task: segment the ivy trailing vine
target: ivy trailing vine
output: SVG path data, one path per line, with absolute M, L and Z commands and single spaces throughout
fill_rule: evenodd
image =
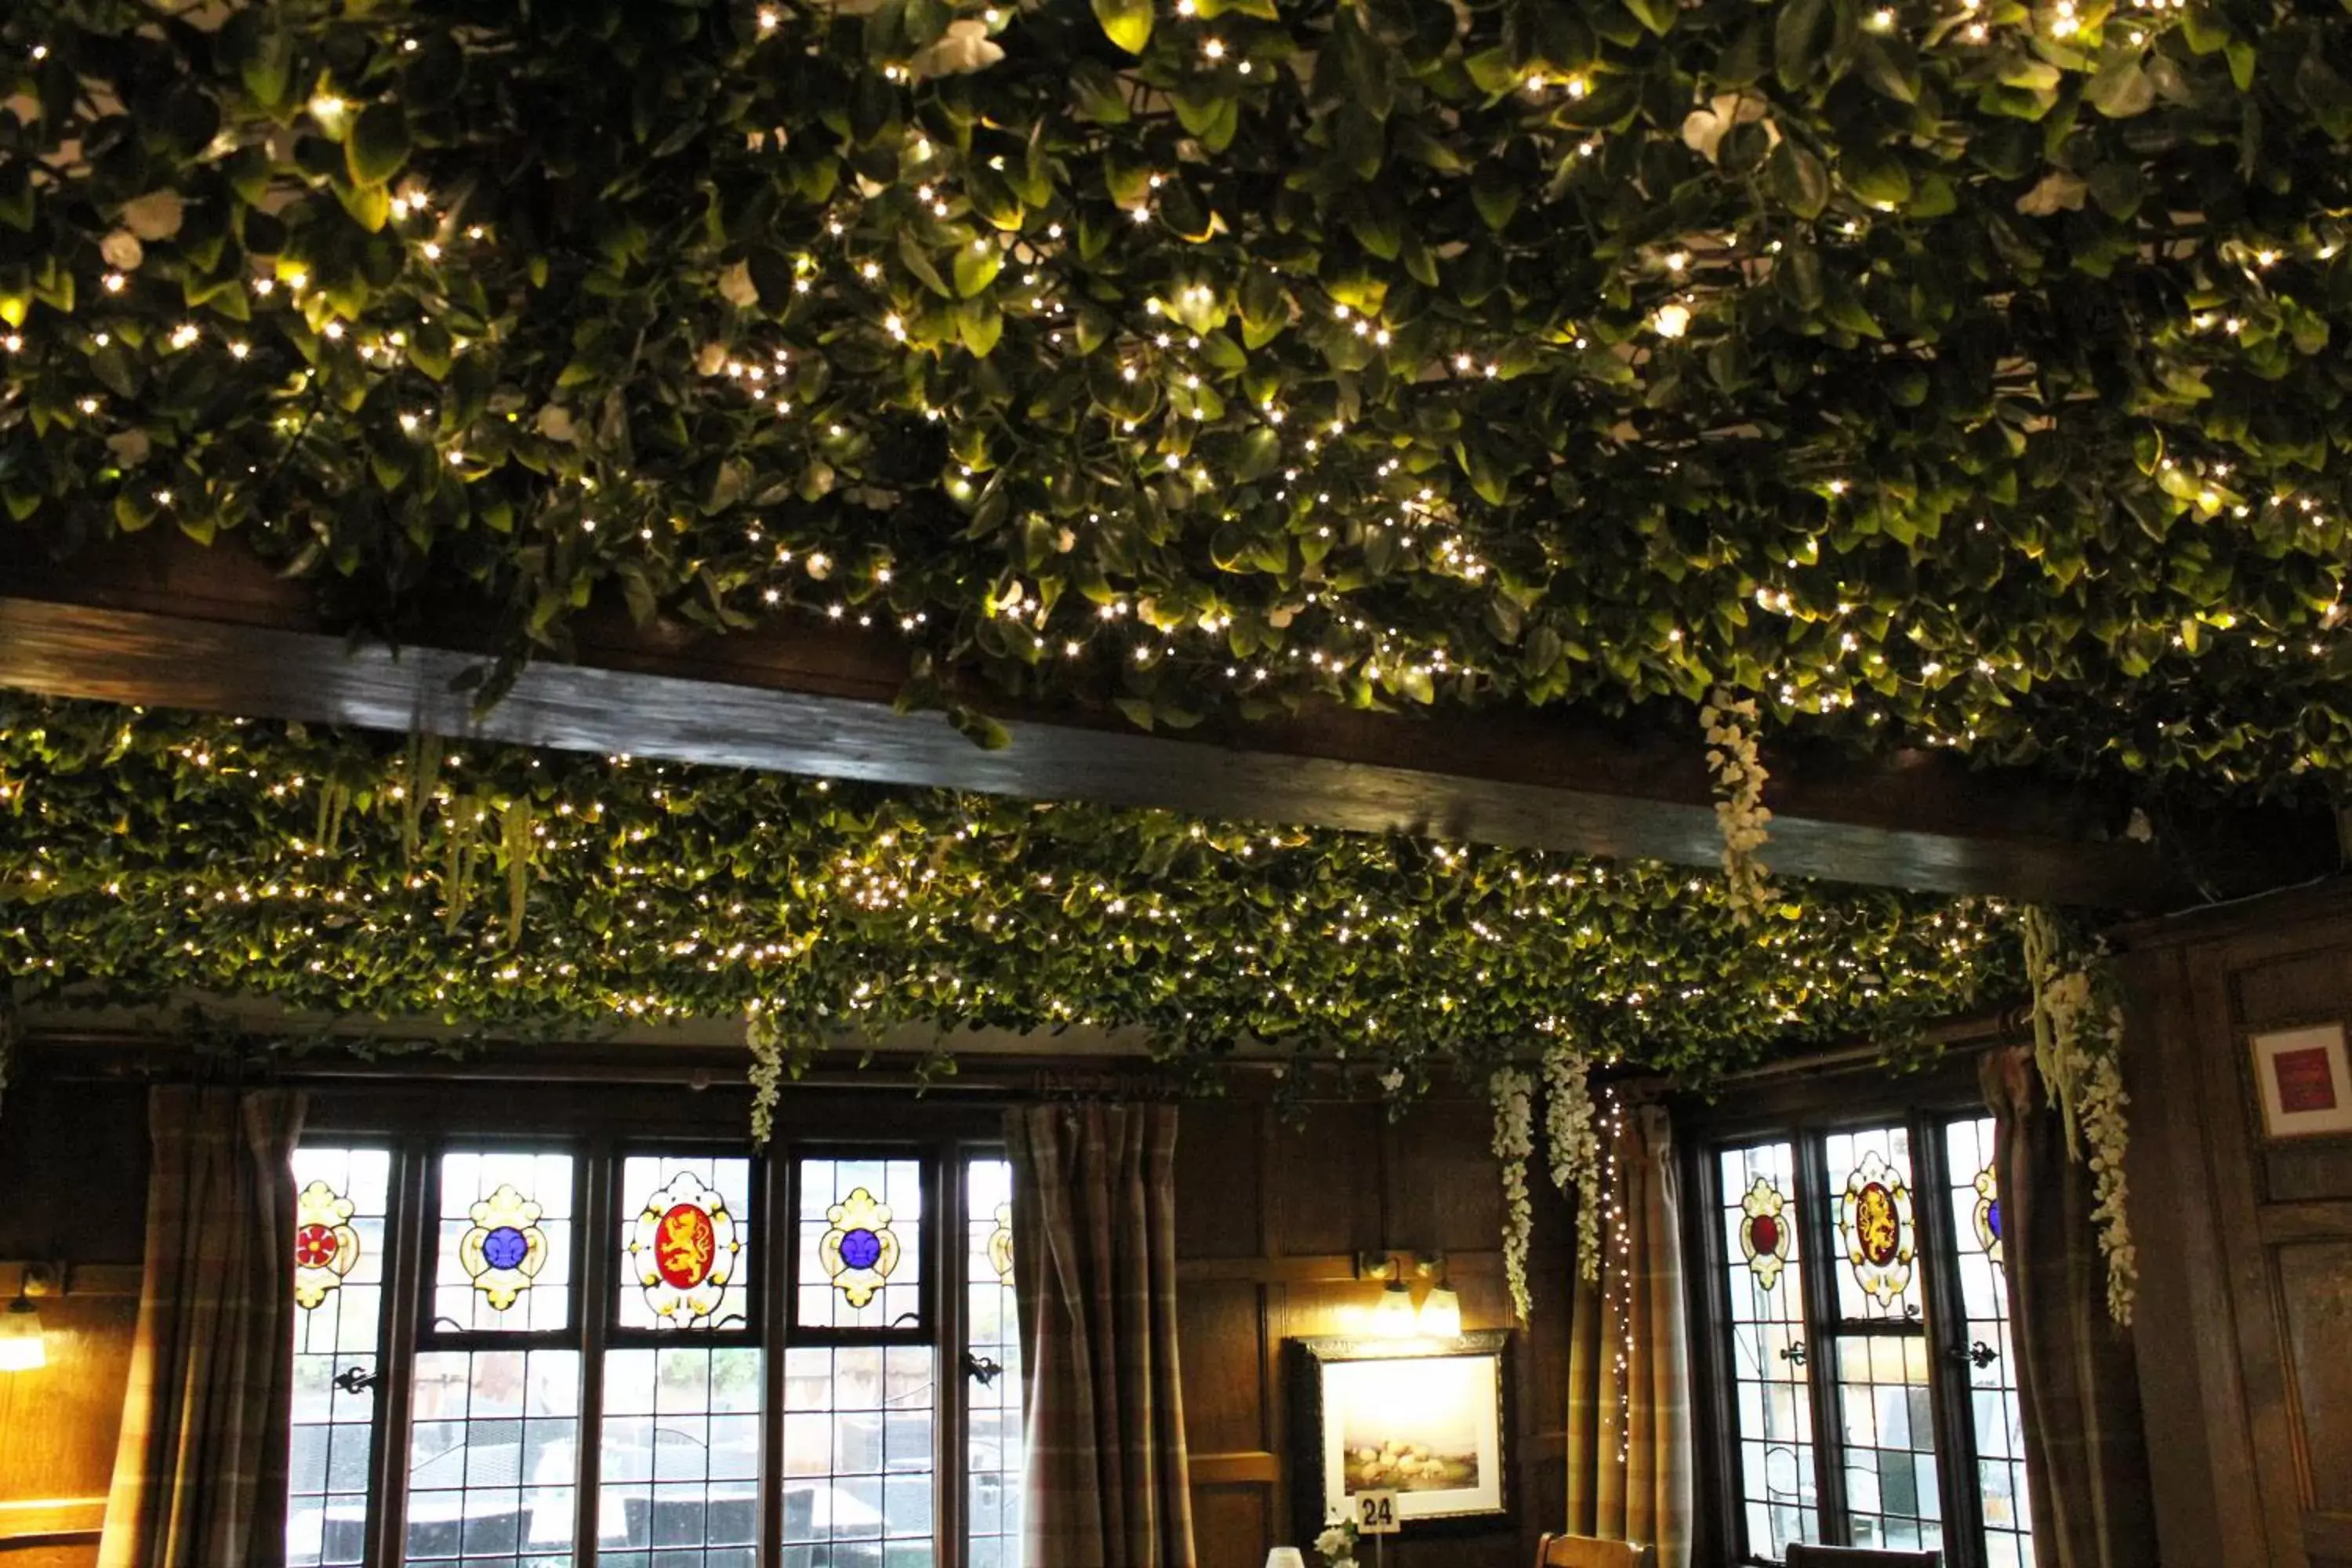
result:
M 1996 903 L 1791 881 L 1754 925 L 1738 925 L 1718 881 L 1667 866 L 980 797 L 317 730 L 0 696 L 0 966 L 26 999 L 162 1003 L 193 991 L 262 995 L 322 1013 L 446 1018 L 490 1031 L 689 1018 L 752 1018 L 783 1072 L 823 1039 L 903 1024 L 1053 1030 L 1080 1023 L 1144 1029 L 1171 1055 L 1206 1061 L 1244 1038 L 1360 1065 L 1401 1089 L 1446 1068 L 1486 1076 L 1534 1026 L 1601 1056 L 1704 1077 L 1797 1042 L 1877 1037 L 2022 990 L 2011 911 Z M 317 837 L 321 791 L 341 796 L 333 850 Z M 528 855 L 501 850 L 497 824 L 528 823 Z M 484 895 L 502 876 L 520 907 Z
M 1113 705 L 1150 726 L 1266 712 L 1318 693 L 1363 706 L 1509 700 L 1696 704 L 1718 686 L 1759 703 L 1761 721 L 1877 746 L 1933 744 L 2197 795 L 2300 792 L 2349 762 L 2344 468 L 2352 310 L 2352 16 L 2275 0 L 2193 0 L 2176 7 L 1841 0 L 686 0 L 671 5 L 21 0 L 0 26 L 0 490 L 19 547 L 56 552 L 157 527 L 259 553 L 353 625 L 404 629 L 459 597 L 486 604 L 509 673 L 599 600 L 724 630 L 806 616 L 904 639 L 915 700 L 951 701 L 974 684 Z

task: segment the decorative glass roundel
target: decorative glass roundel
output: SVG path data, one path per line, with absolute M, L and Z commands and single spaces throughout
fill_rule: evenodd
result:
M 1760 1288 L 1773 1289 L 1787 1261 L 1790 1222 L 1786 1216 L 1787 1199 L 1768 1177 L 1759 1176 L 1741 1202 L 1745 1216 L 1738 1232 L 1744 1256 Z
M 866 1188 L 860 1186 L 826 1212 L 831 1226 L 820 1242 L 819 1255 L 830 1279 L 853 1309 L 867 1306 L 896 1268 L 899 1256 L 899 1241 L 891 1228 L 892 1209 L 877 1202 Z
M 298 1194 L 294 1294 L 299 1307 L 313 1310 L 322 1303 L 358 1263 L 361 1253 L 361 1239 L 349 1223 L 355 1205 L 322 1181 L 313 1180 Z
M 692 1172 L 680 1172 L 646 1199 L 626 1247 L 646 1302 L 662 1325 L 702 1327 L 719 1309 L 742 1251 L 736 1220 L 721 1194 L 707 1186 Z
M 1974 1184 L 1978 1196 L 1974 1215 L 1974 1226 L 1982 1250 L 1996 1264 L 2001 1262 L 2003 1255 L 2002 1211 L 1998 1191 L 1998 1180 L 1995 1168 L 1989 1164 L 1976 1175 Z
M 1900 1173 L 1889 1166 L 1879 1151 L 1868 1152 L 1849 1174 L 1843 1200 L 1841 1229 L 1850 1266 L 1859 1285 L 1884 1308 L 1892 1306 L 1909 1284 L 1916 1250 L 1911 1194 Z
M 510 1310 L 542 1268 L 547 1258 L 547 1240 L 538 1223 L 543 1211 L 541 1205 L 525 1197 L 512 1184 L 502 1184 L 488 1197 L 473 1205 L 469 1212 L 473 1225 L 460 1240 L 459 1259 L 474 1287 L 495 1311 Z

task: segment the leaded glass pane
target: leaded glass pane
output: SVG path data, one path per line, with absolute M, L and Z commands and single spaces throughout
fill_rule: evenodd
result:
M 623 1163 L 617 1323 L 624 1329 L 739 1329 L 748 1326 L 748 1267 L 753 1234 L 750 1192 L 751 1163 L 742 1157 L 628 1156 Z
M 1829 1135 L 1824 1145 L 1843 1267 L 1836 1269 L 1839 1315 L 1847 1321 L 1917 1320 L 1921 1311 L 1917 1229 L 1914 1210 L 1912 1164 L 1906 1128 L 1897 1126 Z
M 296 1302 L 287 1536 L 288 1563 L 294 1568 L 362 1563 L 368 1515 L 374 1394 L 365 1389 L 345 1392 L 333 1380 L 345 1372 L 373 1374 L 378 1361 L 390 1155 L 383 1150 L 304 1147 L 291 1160 L 298 1196 L 293 1268 Z
M 934 1350 L 928 1344 L 792 1349 L 785 1352 L 784 1448 L 777 1467 L 782 1503 L 782 1561 L 845 1568 L 851 1563 L 928 1568 L 932 1562 L 935 1420 Z
M 1001 1370 L 989 1384 L 967 1379 L 966 1484 L 970 1561 L 973 1568 L 1020 1568 L 1020 1490 L 1023 1432 L 1023 1381 L 1016 1306 L 1013 1287 L 1011 1165 L 1002 1158 L 972 1158 L 966 1163 L 966 1215 L 967 1348 L 975 1358 L 997 1363 Z
M 803 1328 L 907 1328 L 920 1322 L 923 1195 L 920 1162 L 914 1159 L 837 1159 L 813 1157 L 799 1162 L 798 1285 L 795 1321 Z
M 580 1352 L 568 1350 L 425 1352 L 416 1356 L 412 1415 L 404 1560 L 411 1568 L 463 1562 L 467 1568 L 549 1568 L 572 1562 L 576 1510 Z
M 1820 1540 L 1812 1410 L 1805 1364 L 1807 1348 L 1793 1146 L 1784 1142 L 1725 1150 L 1719 1156 L 1723 1205 L 1719 1220 L 1727 1245 L 1734 1400 L 1739 1432 L 1739 1479 L 1748 1548 L 1756 1555 L 1779 1559 L 1791 1542 Z
M 751 1563 L 758 1535 L 762 1358 L 758 1349 L 673 1345 L 607 1352 L 603 1394 L 597 1526 L 600 1568 L 732 1568 Z
M 573 1183 L 573 1157 L 562 1153 L 451 1152 L 442 1156 L 438 1220 L 438 1261 L 434 1299 L 435 1326 L 441 1329 L 516 1331 L 562 1330 L 569 1325 Z
M 1913 1551 L 1941 1548 L 1942 1528 L 1929 1376 L 1929 1349 L 1924 1335 L 1906 1333 L 1841 1336 L 1836 1345 L 1838 1392 L 1845 1452 L 1847 1516 L 1851 1545 L 1864 1548 Z
M 1970 1353 L 1969 1380 L 1988 1563 L 2006 1568 L 2034 1568 L 2029 1497 L 2024 1478 L 2021 1407 L 2015 1382 L 2007 1289 L 2002 1274 L 2002 1211 L 1994 1163 L 1996 1127 L 1990 1117 L 1953 1121 L 1945 1130 L 1954 1234 L 1958 1239 L 1958 1265 Z

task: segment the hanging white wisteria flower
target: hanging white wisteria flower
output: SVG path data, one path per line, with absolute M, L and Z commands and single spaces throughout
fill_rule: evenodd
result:
M 2037 1067 L 2064 1128 L 2071 1157 L 2083 1160 L 2084 1141 L 2089 1144 L 2087 1162 L 2094 1175 L 2094 1218 L 2106 1266 L 2108 1308 L 2114 1321 L 2128 1326 L 2134 1315 L 2137 1260 L 2127 1214 L 2128 1098 L 2121 1075 L 2124 1021 L 2101 951 L 2095 951 L 2073 962 L 2057 922 L 2044 910 L 2028 909 L 2022 921 L 2025 959 L 2032 992 Z
M 1754 734 L 1759 711 L 1753 699 L 1735 699 L 1727 689 L 1717 688 L 1699 712 L 1708 747 L 1707 759 L 1717 797 L 1716 815 L 1723 840 L 1722 861 L 1728 901 L 1736 921 L 1744 925 L 1771 900 L 1767 870 L 1759 853 L 1768 839 L 1771 813 L 1762 803 L 1762 790 L 1769 775 L 1760 762 Z
M 751 1136 L 755 1147 L 764 1148 L 771 1139 L 781 1085 L 787 1069 L 782 1016 L 774 1010 L 761 1008 L 755 1001 L 747 1011 L 746 1039 L 751 1057 L 748 1078 L 754 1095 L 751 1111 Z M 804 1058 L 797 1052 L 789 1068 L 796 1079 L 804 1065 Z
M 1587 1281 L 1597 1281 L 1600 1275 L 1602 1194 L 1601 1142 L 1590 1084 L 1591 1060 L 1564 1031 L 1549 1043 L 1541 1062 L 1546 1091 L 1546 1129 L 1553 1183 L 1565 1194 L 1573 1190 L 1577 1206 L 1579 1274 Z
M 1524 1322 L 1530 1317 L 1531 1300 L 1527 1275 L 1533 1218 L 1527 1171 L 1533 1152 L 1532 1078 L 1527 1073 L 1507 1066 L 1496 1071 L 1490 1081 L 1495 1116 L 1492 1151 L 1501 1163 L 1505 1209 L 1503 1247 L 1507 1283 L 1516 1319 Z

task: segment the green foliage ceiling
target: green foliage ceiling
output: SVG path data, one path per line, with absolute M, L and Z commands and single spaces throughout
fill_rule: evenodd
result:
M 1869 1035 L 1892 1042 L 1912 1025 L 2021 990 L 2011 914 L 1996 904 L 1801 885 L 1751 927 L 1735 923 L 1717 880 L 1671 868 L 1338 834 L 1197 823 L 1165 814 L 1019 803 L 473 746 L 439 757 L 428 746 L 265 724 L 0 697 L 0 968 L 25 995 L 150 1003 L 188 987 L 273 996 L 299 1008 L 446 1017 L 493 1031 L 777 1011 L 804 1035 L 911 1022 L 1049 1029 L 1077 1022 L 1141 1026 L 1176 1054 L 1205 1055 L 1244 1037 L 1423 1075 L 1442 1060 L 1475 1062 L 1566 1026 L 1597 1048 L 1704 1075 L 1782 1043 Z
M 1118 701 L 1140 722 L 1296 701 L 1685 700 L 1723 681 L 1765 698 L 1776 723 L 2218 793 L 2276 789 L 2352 761 L 2344 691 L 2346 327 L 2352 324 L 2352 22 L 2338 8 L 2217 0 L 2116 9 L 2099 0 L 1004 0 L 262 4 L 19 0 L 0 26 L 1 489 L 21 549 L 157 526 L 225 539 L 315 579 L 336 611 L 394 627 L 458 589 L 496 604 L 510 657 L 563 645 L 568 616 L 600 595 L 726 627 L 811 614 L 903 634 L 920 689 L 949 700 L 963 682 Z

